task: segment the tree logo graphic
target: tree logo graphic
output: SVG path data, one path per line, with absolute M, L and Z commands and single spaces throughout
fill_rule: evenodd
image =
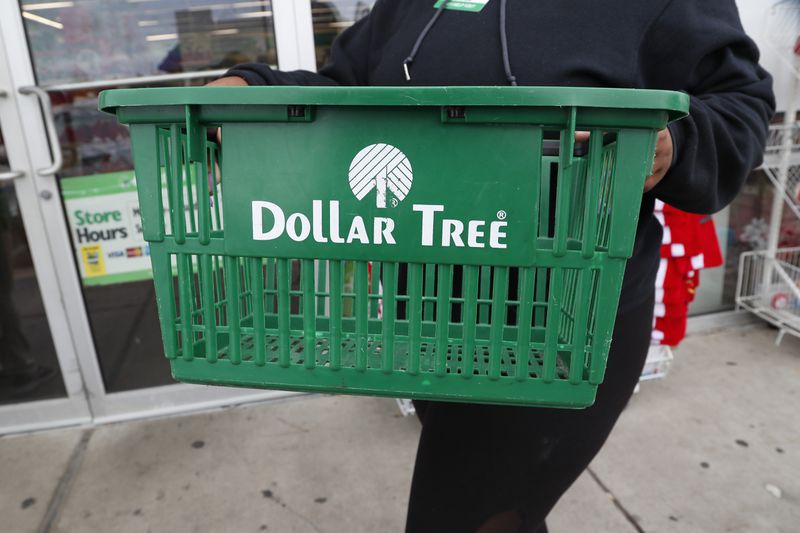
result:
M 370 145 L 362 149 L 352 160 L 349 170 L 349 185 L 357 199 L 361 200 L 374 189 L 376 190 L 376 207 L 381 208 L 387 207 L 387 196 L 390 191 L 393 198 L 390 203 L 395 206 L 406 197 L 411 188 L 413 180 L 411 165 L 405 154 L 395 147 L 384 143 Z

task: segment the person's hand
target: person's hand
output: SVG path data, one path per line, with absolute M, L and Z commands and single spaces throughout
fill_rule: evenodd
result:
M 228 76 L 213 81 L 205 85 L 207 87 L 227 87 L 244 86 L 248 86 L 248 84 L 243 78 L 236 76 Z M 221 129 L 217 128 L 216 138 L 217 136 L 217 142 L 221 144 Z
M 674 150 L 673 141 L 669 130 L 665 128 L 659 131 L 658 135 L 653 167 L 651 175 L 646 178 L 645 182 L 644 191 L 648 192 L 661 181 L 669 169 L 672 163 Z
M 672 138 L 669 130 L 665 128 L 658 132 L 656 148 L 652 172 L 645 180 L 644 192 L 648 192 L 662 180 L 672 164 L 674 149 Z M 589 140 L 590 132 L 586 131 L 576 131 L 575 138 L 577 142 L 584 142 Z
M 248 83 L 244 79 L 237 76 L 229 76 L 227 77 L 223 77 L 206 84 L 206 86 L 219 86 L 223 87 L 242 86 L 248 86 Z

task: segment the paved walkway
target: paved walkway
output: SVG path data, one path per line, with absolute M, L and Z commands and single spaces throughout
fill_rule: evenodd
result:
M 415 419 L 402 417 L 391 399 L 316 396 L 179 417 L 0 438 L 0 530 L 12 532 L 189 532 L 390 533 L 402 531 L 419 424 Z M 798 532 L 800 524 L 800 341 L 787 337 L 780 348 L 774 348 L 774 330 L 757 327 L 690 337 L 678 351 L 672 372 L 665 381 L 645 383 L 624 414 L 612 438 L 591 467 L 561 501 L 549 520 L 551 532 Z

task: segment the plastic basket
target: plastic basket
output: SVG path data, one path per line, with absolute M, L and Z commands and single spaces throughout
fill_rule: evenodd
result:
M 644 178 L 651 167 L 657 130 L 687 113 L 688 96 L 674 92 L 572 88 L 475 87 L 381 88 L 252 87 L 135 89 L 103 92 L 99 106 L 130 126 L 144 237 L 149 242 L 164 348 L 176 380 L 194 383 L 471 402 L 576 407 L 590 406 L 603 377 L 626 259 L 631 255 Z M 222 127 L 222 150 L 206 138 L 209 127 Z M 576 145 L 575 130 L 591 131 L 590 141 Z

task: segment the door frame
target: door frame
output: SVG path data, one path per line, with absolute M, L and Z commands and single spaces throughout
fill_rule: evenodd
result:
M 1 116 L 5 129 L 20 133 L 5 140 L 12 168 L 26 172 L 16 184 L 32 254 L 68 395 L 67 399 L 0 406 L 0 434 L 87 423 L 99 423 L 172 414 L 289 396 L 296 393 L 177 384 L 112 393 L 106 392 L 83 298 L 79 273 L 73 258 L 74 253 L 56 178 L 34 171 L 52 165 L 54 155 L 60 148 L 49 143 L 46 112 L 34 96 L 20 94 L 20 88 L 35 86 L 36 82 L 20 6 L 16 1 L 0 3 L 0 49 L 5 53 L 0 59 L 0 71 L 5 67 L 7 80 L 0 74 L 0 88 L 8 92 L 8 98 L 0 102 Z M 310 0 L 271 0 L 279 67 L 286 70 L 301 69 L 316 70 Z M 199 72 L 121 80 L 105 80 L 40 87 L 45 91 L 114 86 L 121 83 L 151 82 L 204 77 Z
M 9 16 L 10 3 L 3 3 L 0 7 L 0 88 L 5 94 L 0 100 L 0 127 L 5 132 L 4 140 L 11 169 L 22 172 L 23 176 L 14 180 L 14 187 L 43 304 L 66 391 L 66 397 L 0 406 L 0 432 L 10 432 L 88 422 L 92 415 L 84 387 L 85 381 L 77 355 L 77 347 L 73 339 L 73 329 L 67 317 L 74 312 L 61 295 L 59 275 L 48 232 L 46 216 L 42 209 L 43 198 L 39 195 L 48 188 L 40 188 L 37 174 L 34 169 L 49 165 L 38 158 L 31 158 L 26 139 L 37 134 L 39 110 L 30 107 L 30 99 L 19 94 L 18 89 L 24 81 L 14 74 L 21 70 L 20 52 L 9 37 L 15 35 L 14 16 Z

